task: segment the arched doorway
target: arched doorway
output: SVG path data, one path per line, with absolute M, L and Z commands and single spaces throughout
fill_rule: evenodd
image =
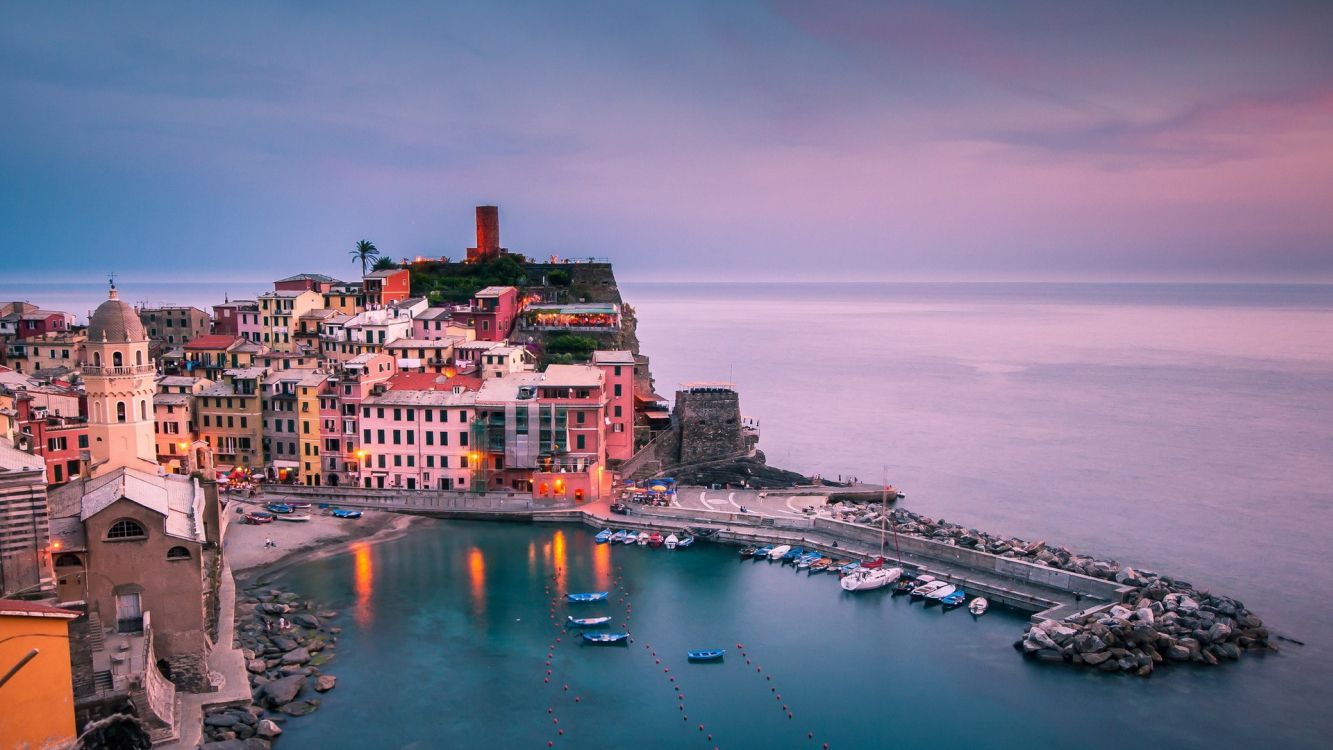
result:
M 329 486 L 336 487 L 339 485 L 339 479 L 337 475 L 332 473 L 328 475 L 327 482 Z
M 64 553 L 57 556 L 54 561 L 54 570 L 57 581 L 57 592 L 58 600 L 62 602 L 72 602 L 85 600 L 86 596 L 84 588 L 85 572 L 83 563 L 79 556 L 71 553 Z

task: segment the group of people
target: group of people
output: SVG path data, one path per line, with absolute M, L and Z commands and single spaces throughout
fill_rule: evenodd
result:
M 270 619 L 264 619 L 266 632 L 274 632 L 275 623 L 277 632 L 283 632 L 291 629 L 292 625 L 286 620 L 284 616 L 279 616 L 276 623 Z

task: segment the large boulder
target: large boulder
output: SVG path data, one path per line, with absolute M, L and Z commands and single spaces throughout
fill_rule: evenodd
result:
M 316 629 L 320 627 L 320 620 L 315 615 L 306 613 L 292 615 L 291 621 L 298 626 L 310 629 Z
M 229 713 L 216 713 L 204 717 L 203 724 L 209 727 L 232 727 L 239 723 L 240 719 L 236 716 Z
M 258 722 L 256 728 L 256 732 L 259 737 L 270 739 L 275 738 L 283 732 L 282 728 L 278 724 L 269 719 L 265 719 Z
M 1077 653 L 1086 654 L 1102 651 L 1106 649 L 1107 645 L 1103 640 L 1093 633 L 1085 633 L 1075 637 L 1073 644 Z
M 1155 621 L 1155 616 L 1153 610 L 1148 606 L 1143 606 L 1135 612 L 1135 617 L 1141 622 L 1149 626 L 1153 625 Z
M 294 675 L 275 680 L 264 685 L 261 689 L 265 704 L 270 708 L 275 708 L 282 705 L 290 703 L 297 697 L 307 681 L 307 677 L 303 675 Z
M 262 659 L 251 659 L 247 661 L 246 666 L 248 671 L 255 674 L 262 674 L 266 669 L 266 662 Z
M 278 708 L 279 711 L 290 716 L 303 716 L 313 712 L 318 708 L 319 704 L 318 700 L 309 700 L 297 702 L 289 703 Z
M 1097 666 L 1110 659 L 1110 653 L 1101 650 L 1100 652 L 1084 653 L 1081 657 L 1084 662 L 1090 666 Z
M 281 660 L 284 665 L 299 665 L 307 663 L 310 659 L 310 655 L 306 648 L 298 648 L 283 655 Z
M 285 652 L 298 648 L 299 644 L 296 640 L 287 636 L 279 635 L 273 637 L 271 641 L 273 645 L 277 650 Z
M 1219 622 L 1211 626 L 1207 633 L 1209 642 L 1216 643 L 1222 643 L 1227 641 L 1231 635 L 1232 631 L 1228 625 Z
M 319 692 L 325 692 L 334 688 L 336 684 L 336 676 L 324 674 L 317 677 L 314 685 L 314 689 Z
M 1058 651 L 1059 647 L 1056 643 L 1043 628 L 1035 627 L 1030 630 L 1026 640 L 1035 644 L 1040 648 L 1045 648 Z

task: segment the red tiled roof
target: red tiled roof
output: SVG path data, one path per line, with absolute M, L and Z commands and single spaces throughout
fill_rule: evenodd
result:
M 218 349 L 225 349 L 240 337 L 221 334 L 208 334 L 196 338 L 185 345 L 185 350 Z
M 60 608 L 38 602 L 8 599 L 0 599 L 0 615 L 48 617 L 60 617 L 70 619 L 80 616 L 79 612 Z
M 481 379 L 472 376 L 458 375 L 446 379 L 444 375 L 439 373 L 399 372 L 390 378 L 388 382 L 391 388 L 397 390 L 413 390 L 428 391 L 451 390 L 456 386 L 462 386 L 468 390 L 478 390 L 481 385 Z

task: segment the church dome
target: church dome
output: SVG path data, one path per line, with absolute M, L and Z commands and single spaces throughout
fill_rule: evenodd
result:
M 114 342 L 141 342 L 147 339 L 143 326 L 135 309 L 130 305 L 119 299 L 114 286 L 109 293 L 109 298 L 96 309 L 90 318 L 87 334 L 89 343 Z

